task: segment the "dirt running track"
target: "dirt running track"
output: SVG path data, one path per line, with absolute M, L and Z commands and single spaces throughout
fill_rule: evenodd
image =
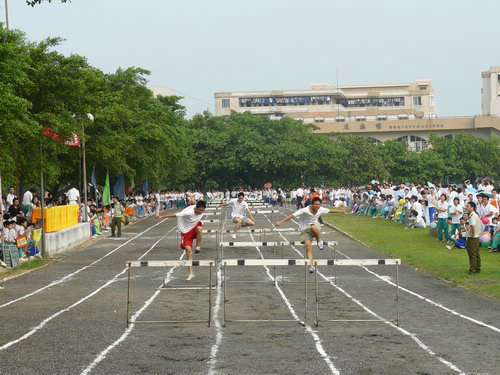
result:
M 220 282 L 213 290 L 212 327 L 202 324 L 126 324 L 127 274 L 125 264 L 131 260 L 178 260 L 182 255 L 176 248 L 175 220 L 159 220 L 148 218 L 124 230 L 122 239 L 103 238 L 85 249 L 70 252 L 50 266 L 5 282 L 0 293 L 0 374 L 355 374 L 500 374 L 500 303 L 465 290 L 404 265 L 400 267 L 400 326 L 387 322 L 325 322 L 315 327 L 314 275 L 308 275 L 308 317 L 304 325 L 304 267 L 294 266 L 285 268 L 283 284 L 281 266 L 276 269 L 277 283 L 273 283 L 274 267 L 227 267 L 226 319 L 288 319 L 294 322 L 243 323 L 229 322 L 223 327 L 222 269 L 215 270 Z M 364 267 L 356 266 L 318 267 L 320 314 L 321 319 L 376 319 L 393 320 L 396 316 L 394 266 L 377 265 Z M 130 317 L 138 321 L 161 320 L 208 319 L 208 290 L 158 290 L 164 278 L 164 268 L 142 267 L 131 269 Z M 323 240 L 338 241 L 337 259 L 385 258 L 372 250 L 333 230 L 323 226 Z M 281 257 L 281 249 L 275 256 L 273 248 L 250 246 L 242 248 L 225 248 L 225 259 L 253 259 Z M 186 285 L 187 270 L 181 267 L 167 268 L 167 286 Z M 215 235 L 206 234 L 201 252 L 195 259 L 217 259 Z M 297 233 L 276 233 L 265 234 L 265 241 L 298 240 Z M 299 259 L 304 256 L 302 246 L 286 246 L 283 257 Z M 207 283 L 208 267 L 197 267 L 193 284 Z M 271 228 L 270 214 L 259 214 L 256 228 Z M 260 241 L 259 234 L 241 233 L 236 240 L 247 242 Z M 332 248 L 314 251 L 317 258 L 332 258 Z M 220 217 L 226 229 L 233 227 L 224 211 Z M 237 280 L 256 280 L 260 283 L 230 283 Z M 291 211 L 283 207 L 273 220 Z M 204 225 L 206 229 L 216 228 L 216 223 Z M 284 226 L 296 227 L 296 223 L 290 222 Z M 335 271 L 337 283 L 332 282 Z

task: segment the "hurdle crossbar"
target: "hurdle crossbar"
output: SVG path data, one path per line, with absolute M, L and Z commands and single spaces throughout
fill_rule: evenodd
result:
M 210 328 L 212 321 L 212 291 L 213 287 L 212 282 L 213 267 L 217 267 L 216 261 L 212 260 L 201 260 L 197 261 L 189 260 L 156 261 L 152 260 L 150 261 L 127 261 L 126 264 L 128 268 L 127 293 L 127 329 L 132 324 L 166 324 L 171 323 L 175 324 L 182 323 L 207 323 Z M 131 321 L 129 309 L 130 307 L 130 292 L 131 268 L 142 267 L 186 267 L 188 266 L 197 267 L 209 267 L 209 278 L 207 286 L 174 287 L 170 288 L 165 288 L 165 280 L 160 290 L 204 290 L 208 289 L 208 320 L 203 320 L 198 319 L 194 320 L 168 320 L 146 321 Z

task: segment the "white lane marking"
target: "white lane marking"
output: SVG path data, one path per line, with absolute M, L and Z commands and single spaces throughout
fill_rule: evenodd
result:
M 399 289 L 412 295 L 434 306 L 442 309 L 456 316 L 492 330 L 500 333 L 500 328 L 494 326 L 483 322 L 468 316 L 462 314 L 452 309 L 447 307 L 440 303 L 427 298 L 400 285 Z M 359 266 L 369 273 L 389 284 L 395 287 L 395 283 L 391 281 L 383 276 L 378 274 L 375 272 L 370 270 L 364 266 Z M 335 228 L 340 232 L 346 235 L 356 241 L 361 243 L 366 246 L 369 247 L 369 246 L 358 240 L 354 237 L 343 231 L 338 228 Z M 352 259 L 351 258 L 337 249 L 336 251 L 348 259 Z
M 428 353 L 430 355 L 434 357 L 454 371 L 464 375 L 465 373 L 452 363 L 446 360 L 432 351 L 432 350 L 419 339 L 418 339 L 416 335 L 398 326 L 393 323 L 388 321 L 384 321 L 385 323 L 403 333 L 404 335 L 409 337 L 418 344 L 418 346 Z M 371 315 L 377 319 L 384 320 L 383 318 L 371 310 L 356 299 L 343 289 L 331 281 L 324 275 L 319 271 L 316 272 L 331 285 L 342 293 L 348 298 L 358 305 Z M 295 246 L 291 246 L 297 253 L 301 254 L 300 251 L 295 248 Z M 279 234 L 286 240 L 282 233 Z
M 127 266 L 119 273 L 100 287 L 71 305 L 64 309 L 60 310 L 44 320 L 39 324 L 35 327 L 22 336 L 17 339 L 0 346 L 0 351 L 4 350 L 26 339 L 34 334 L 38 331 L 42 329 L 46 324 L 62 314 L 69 311 L 83 302 L 99 293 L 99 292 L 113 283 L 119 280 L 119 277 L 127 271 Z M 142 256 L 137 259 L 140 260 L 150 252 L 163 238 L 163 236 L 147 250 Z M 172 228 L 168 233 L 175 228 Z
M 135 327 L 134 323 L 139 317 L 146 309 L 156 298 L 160 294 L 161 290 L 159 288 L 144 304 L 130 319 L 130 324 L 123 334 L 119 338 L 100 353 L 81 373 L 81 375 L 86 375 L 90 373 L 101 361 L 105 359 L 107 354 L 125 340 L 129 335 Z M 172 272 L 178 267 L 176 266 L 169 270 L 166 276 L 165 281 L 162 285 L 169 283 L 172 279 Z M 182 254 L 180 258 L 181 259 L 183 258 L 184 254 Z
M 335 367 L 330 357 L 325 350 L 322 345 L 322 341 L 315 331 L 305 322 L 301 321 L 298 315 L 295 311 L 291 303 L 287 298 L 283 291 L 277 283 L 275 283 L 275 286 L 289 310 L 295 320 L 300 323 L 304 324 L 304 327 L 308 333 L 312 336 L 315 342 L 315 346 L 318 352 L 323 359 L 327 364 L 332 374 L 336 375 L 340 375 L 340 371 Z M 271 274 L 270 270 L 266 265 L 264 267 L 268 276 L 271 280 L 275 280 Z M 264 257 L 259 247 L 255 246 L 262 260 Z M 253 241 L 256 242 L 254 239 L 252 233 L 250 235 Z
M 223 339 L 223 331 L 219 319 L 219 312 L 220 308 L 222 291 L 221 292 L 222 276 L 221 267 L 219 263 L 217 273 L 217 277 L 219 281 L 217 284 L 217 295 L 215 304 L 213 312 L 213 320 L 216 331 L 215 343 L 212 345 L 210 355 L 208 374 L 213 375 L 217 373 L 215 369 L 217 362 L 217 355 L 221 344 Z M 222 231 L 224 231 L 225 223 L 227 216 L 227 210 L 224 210 L 224 220 L 222 224 Z M 205 236 L 202 237 L 205 238 Z
M 138 237 L 164 222 L 167 219 L 165 219 L 154 225 L 137 235 L 127 241 L 116 248 L 95 261 L 67 275 L 59 279 L 55 280 L 43 287 L 23 296 L 0 305 L 0 308 L 3 308 L 12 304 L 20 301 L 30 297 L 41 292 L 42 291 L 67 281 L 77 274 L 84 270 L 93 266 L 112 254 L 133 240 Z
M 213 312 L 213 320 L 216 331 L 216 336 L 215 343 L 212 345 L 210 355 L 208 374 L 212 375 L 216 374 L 215 367 L 217 363 L 217 354 L 223 338 L 223 334 L 220 322 L 219 321 L 219 313 L 221 301 L 221 291 L 222 275 L 220 265 L 219 265 L 217 273 L 217 277 L 219 281 L 217 287 L 217 295 Z
M 476 324 L 490 329 L 496 332 L 500 333 L 500 329 L 496 327 L 483 322 L 473 318 L 469 317 L 447 307 L 437 302 L 435 302 L 417 293 L 403 287 L 399 285 L 399 289 L 408 293 L 434 306 L 442 309 L 454 315 L 459 317 L 470 321 Z M 394 282 L 390 281 L 390 277 L 380 275 L 370 270 L 364 266 L 359 266 L 369 273 L 373 275 L 387 283 L 393 286 L 397 286 Z M 337 253 L 341 254 L 348 259 L 352 259 L 350 257 L 338 250 L 337 249 Z

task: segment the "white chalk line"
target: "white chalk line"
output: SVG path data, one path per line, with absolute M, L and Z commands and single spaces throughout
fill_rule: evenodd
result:
M 217 294 L 215 304 L 213 311 L 213 320 L 216 331 L 215 343 L 211 346 L 208 374 L 213 375 L 217 373 L 215 367 L 217 364 L 217 355 L 221 344 L 223 339 L 223 331 L 219 319 L 219 314 L 221 299 L 222 291 L 221 293 L 222 276 L 221 267 L 218 263 L 217 278 L 219 281 L 217 284 Z M 224 230 L 225 225 L 225 221 L 227 217 L 227 208 L 224 212 L 224 221 L 222 225 L 222 230 Z
M 371 315 L 376 318 L 383 321 L 390 326 L 396 329 L 416 342 L 418 346 L 430 355 L 434 357 L 451 369 L 456 372 L 460 374 L 466 374 L 452 363 L 446 360 L 432 351 L 432 350 L 419 339 L 418 339 L 416 335 L 398 326 L 391 322 L 384 319 L 352 296 L 346 291 L 342 288 L 336 285 L 324 275 L 319 271 L 315 271 L 325 280 L 331 285 Z M 302 255 L 300 251 L 294 246 L 291 246 L 296 252 Z M 282 237 L 286 240 L 282 233 L 279 233 Z
M 160 294 L 161 290 L 159 288 L 144 304 L 130 319 L 130 325 L 125 331 L 119 338 L 100 353 L 96 357 L 81 373 L 81 375 L 86 375 L 90 373 L 99 363 L 105 359 L 107 354 L 125 340 L 129 335 L 135 327 L 134 323 L 139 317 L 146 309 L 156 298 Z M 167 284 L 173 279 L 172 276 L 173 271 L 178 267 L 176 266 L 169 270 L 164 281 L 163 285 Z M 181 260 L 185 254 L 183 253 L 180 258 Z
M 118 278 L 127 271 L 127 266 L 119 273 L 109 280 L 103 285 L 84 297 L 74 303 L 68 307 L 64 309 L 60 310 L 49 317 L 45 319 L 39 324 L 22 336 L 17 339 L 0 346 L 0 351 L 4 350 L 28 338 L 44 327 L 48 323 L 57 317 L 79 305 L 85 301 L 99 293 L 102 290 L 120 279 Z M 137 259 L 140 260 L 150 252 L 163 238 L 163 236 L 149 248 L 142 256 Z M 172 228 L 168 233 L 175 228 Z
M 67 275 L 57 280 L 55 280 L 45 286 L 34 291 L 21 297 L 15 299 L 1 305 L 0 304 L 0 308 L 3 308 L 20 301 L 30 297 L 56 285 L 63 283 L 67 281 L 77 274 L 86 269 L 89 268 L 98 263 L 138 237 L 164 222 L 167 219 L 165 219 L 150 227 L 144 231 L 130 239 L 116 248 L 95 261 Z
M 315 343 L 316 349 L 328 366 L 332 374 L 336 375 L 340 375 L 340 371 L 336 368 L 327 352 L 323 347 L 321 338 L 318 335 L 307 323 L 301 320 L 283 291 L 277 283 L 275 283 L 275 286 L 283 300 L 287 306 L 291 314 L 296 321 L 304 325 L 304 327 L 308 333 L 312 336 Z M 266 266 L 264 266 L 269 278 L 274 281 L 274 278 L 271 274 L 270 269 Z M 255 246 L 262 260 L 264 257 L 259 247 Z M 250 234 L 252 241 L 256 242 L 252 234 Z
M 500 333 L 500 328 L 496 327 L 460 313 L 439 303 L 425 297 L 415 292 L 401 286 L 399 286 L 399 289 L 412 295 L 434 306 L 442 309 L 456 316 L 464 319 L 474 323 L 481 326 L 488 328 L 496 332 Z M 359 266 L 369 273 L 389 284 L 395 287 L 395 283 L 383 277 L 384 276 L 370 270 L 364 266 Z M 337 249 L 337 253 L 338 253 L 344 256 L 348 259 L 352 259 L 350 257 L 338 250 Z M 348 236 L 350 237 L 368 247 L 369 246 L 349 235 Z M 339 231 L 344 234 L 346 234 L 338 228 L 335 228 Z M 327 246 L 331 247 L 330 245 Z

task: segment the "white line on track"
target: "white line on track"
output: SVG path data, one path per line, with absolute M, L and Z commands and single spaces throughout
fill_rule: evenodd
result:
M 30 297 L 56 285 L 63 283 L 69 280 L 74 276 L 84 270 L 93 266 L 112 254 L 118 250 L 138 237 L 164 222 L 167 219 L 165 219 L 150 227 L 149 228 L 133 237 L 95 261 L 67 275 L 59 279 L 53 281 L 45 286 L 23 296 L 10 301 L 0 305 L 0 308 L 3 308 L 20 301 Z
M 410 337 L 414 341 L 416 342 L 418 346 L 428 353 L 430 355 L 434 357 L 447 366 L 452 370 L 460 374 L 466 374 L 452 363 L 446 360 L 432 351 L 432 350 L 419 339 L 418 339 L 416 335 L 406 330 L 401 327 L 397 326 L 393 323 L 388 321 L 383 321 L 388 325 L 396 329 L 406 336 Z M 331 285 L 363 309 L 368 313 L 374 317 L 378 319 L 383 320 L 383 318 L 381 317 L 352 296 L 342 288 L 335 284 L 327 277 L 320 272 L 316 271 L 319 275 Z M 291 246 L 298 254 L 303 255 L 295 246 Z M 286 240 L 282 233 L 278 233 L 283 237 Z
M 223 339 L 223 331 L 221 325 L 219 321 L 219 312 L 220 308 L 222 291 L 221 292 L 222 276 L 221 267 L 219 263 L 217 273 L 217 277 L 219 281 L 217 284 L 217 295 L 215 304 L 213 312 L 213 320 L 216 333 L 215 343 L 211 346 L 209 365 L 208 374 L 212 375 L 216 374 L 215 367 L 217 363 L 217 355 L 221 344 Z M 223 231 L 225 226 L 225 221 L 227 217 L 227 210 L 224 210 L 224 220 L 222 226 Z
M 159 288 L 144 304 L 130 319 L 130 325 L 125 331 L 119 338 L 100 353 L 95 358 L 81 373 L 80 375 L 86 375 L 90 373 L 101 361 L 105 359 L 107 354 L 125 340 L 130 334 L 135 327 L 134 323 L 139 317 L 146 309 L 156 298 L 160 294 L 161 290 Z M 178 267 L 176 266 L 169 270 L 166 276 L 165 281 L 162 285 L 169 283 L 173 279 L 172 276 L 173 271 Z M 184 254 L 182 254 L 180 258 L 181 259 L 183 258 Z
M 313 338 L 315 342 L 315 346 L 318 352 L 328 366 L 332 374 L 336 375 L 340 375 L 339 371 L 334 365 L 330 357 L 327 353 L 325 349 L 323 348 L 322 341 L 315 331 L 305 322 L 301 321 L 298 315 L 295 311 L 291 303 L 288 299 L 283 291 L 276 282 L 275 286 L 283 300 L 287 306 L 291 314 L 296 321 L 303 324 L 306 330 Z M 271 274 L 270 269 L 266 266 L 264 266 L 269 278 L 274 281 L 274 278 Z M 259 247 L 255 246 L 261 258 L 264 259 L 264 257 Z M 250 233 L 251 238 L 255 242 L 253 235 Z
M 494 331 L 500 333 L 500 328 L 494 326 L 483 322 L 468 316 L 462 314 L 452 309 L 447 307 L 440 303 L 427 298 L 415 292 L 403 287 L 399 286 L 399 289 L 412 295 L 434 306 L 442 309 L 454 315 Z M 376 273 L 363 266 L 359 266 L 369 273 L 389 284 L 395 286 L 393 282 L 386 278 L 382 275 Z M 337 249 L 337 253 L 341 254 L 348 259 L 352 259 L 351 258 Z M 358 242 L 362 243 L 350 235 L 346 234 L 347 235 Z M 335 228 L 339 231 L 344 234 L 339 228 Z M 364 244 L 363 245 L 368 247 L 368 245 Z M 296 223 L 293 219 L 292 221 Z
M 88 299 L 94 296 L 102 290 L 120 279 L 118 278 L 127 271 L 127 266 L 119 273 L 109 280 L 103 285 L 95 290 L 91 293 L 82 298 L 68 307 L 64 309 L 60 310 L 44 320 L 42 322 L 25 334 L 17 339 L 0 346 L 0 351 L 4 350 L 26 339 L 34 334 L 38 331 L 42 329 L 46 324 L 62 314 L 69 311 L 75 307 L 82 303 Z M 165 237 L 172 231 L 176 227 L 174 227 L 161 238 L 150 247 L 145 253 L 138 258 L 139 261 L 145 256 Z

